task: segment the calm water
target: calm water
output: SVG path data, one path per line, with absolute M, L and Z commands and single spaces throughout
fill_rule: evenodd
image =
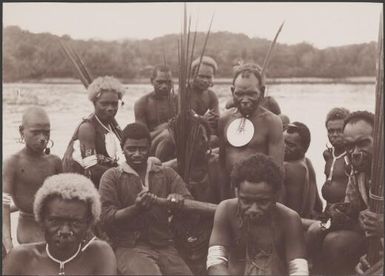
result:
M 38 104 L 45 108 L 51 118 L 51 137 L 55 144 L 51 152 L 61 157 L 64 153 L 69 140 L 81 119 L 93 111 L 93 106 L 88 100 L 84 87 L 79 84 L 21 84 L 3 84 L 3 159 L 22 148 L 22 144 L 16 143 L 19 137 L 18 129 L 23 111 L 31 105 Z M 320 188 L 324 180 L 323 169 L 324 164 L 322 153 L 328 140 L 324 123 L 327 112 L 334 107 L 342 106 L 352 111 L 359 110 L 365 110 L 374 111 L 375 93 L 375 84 L 275 84 L 269 86 L 267 93 L 276 98 L 281 107 L 282 112 L 290 117 L 291 121 L 301 121 L 309 127 L 312 137 L 311 144 L 307 155 L 312 160 L 317 176 L 318 187 Z M 127 124 L 134 121 L 133 106 L 136 99 L 150 91 L 152 86 L 139 84 L 137 85 L 126 85 L 126 92 L 123 98 L 124 104 L 117 113 L 117 120 L 122 128 Z M 230 96 L 229 85 L 218 85 L 213 87 L 218 95 L 221 109 L 223 112 L 225 103 Z M 16 97 L 18 88 L 21 92 L 21 97 Z

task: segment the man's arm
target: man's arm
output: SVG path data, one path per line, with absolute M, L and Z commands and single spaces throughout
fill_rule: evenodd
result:
M 306 251 L 303 226 L 302 225 L 301 220 L 298 214 L 291 210 L 286 210 L 285 219 L 283 220 L 283 224 L 282 226 L 285 231 L 283 231 L 284 235 L 286 257 L 286 261 L 288 265 L 289 271 L 289 275 L 308 275 L 308 265 L 306 259 Z
M 94 241 L 92 247 L 90 246 L 88 250 L 92 250 L 96 253 L 92 254 L 96 257 L 92 258 L 95 261 L 96 267 L 93 273 L 93 275 L 117 275 L 117 265 L 115 256 L 113 251 L 111 247 L 107 242 L 99 240 L 95 240 L 97 241 Z
M 145 96 L 137 100 L 134 105 L 134 110 L 135 122 L 141 123 L 146 126 L 148 127 L 146 117 L 146 103 Z
M 119 207 L 118 192 L 116 182 L 119 181 L 119 177 L 117 177 L 115 169 L 110 169 L 104 173 L 101 179 L 99 189 L 99 193 L 101 197 L 102 210 L 101 211 L 101 218 L 102 224 L 108 228 L 112 227 L 117 223 L 121 223 L 128 222 L 133 219 L 138 215 L 144 210 L 149 209 L 155 200 L 155 196 L 151 194 L 147 191 L 143 191 L 138 194 L 135 203 L 129 206 L 122 208 Z
M 3 220 L 3 225 L 2 229 L 3 233 L 3 237 L 2 241 L 8 253 L 13 246 L 11 234 L 10 206 L 12 201 L 11 195 L 13 194 L 13 189 L 15 178 L 15 169 L 17 168 L 16 163 L 16 157 L 12 156 L 5 162 L 3 170 L 3 208 L 2 212 Z
M 283 165 L 284 155 L 284 149 L 283 130 L 282 123 L 281 119 L 276 115 L 271 116 L 271 117 L 269 129 L 270 129 L 270 134 L 268 138 L 268 155 L 272 157 L 275 162 L 280 168 L 283 173 L 284 171 Z
M 102 175 L 109 167 L 101 165 L 97 163 L 96 148 L 95 143 L 96 145 L 95 137 L 96 135 L 94 127 L 90 124 L 86 122 L 82 124 L 79 128 L 78 134 L 78 138 L 80 143 L 80 147 L 81 155 L 85 164 L 86 175 L 90 177 L 94 182 L 100 179 Z M 98 184 L 100 183 L 95 183 Z
M 285 163 L 285 177 L 284 181 L 286 189 L 286 206 L 294 210 L 300 214 L 305 210 L 301 210 L 303 201 L 304 200 L 303 195 L 305 185 L 306 177 L 306 168 L 300 164 L 295 163 L 291 163 L 287 162 L 289 163 Z
M 209 243 L 209 253 L 207 259 L 207 269 L 209 275 L 229 275 L 228 266 L 228 254 L 227 250 L 230 250 L 231 240 L 231 235 L 230 233 L 231 229 L 227 217 L 229 214 L 227 210 L 227 205 L 229 201 L 226 200 L 221 202 L 218 206 L 215 214 L 213 227 Z

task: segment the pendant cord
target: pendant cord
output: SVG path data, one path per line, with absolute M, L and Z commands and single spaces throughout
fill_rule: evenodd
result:
M 99 123 L 106 131 L 110 133 L 111 131 L 112 133 L 112 130 L 110 124 L 108 129 L 101 121 L 95 113 L 95 117 Z
M 332 153 L 333 159 L 330 170 L 328 180 L 331 181 L 333 176 L 334 168 L 336 160 L 340 159 L 340 158 L 345 156 L 346 155 L 346 151 L 345 151 L 339 155 L 337 156 L 335 156 L 335 149 L 336 148 L 332 147 Z
M 65 261 L 61 261 L 52 256 L 49 251 L 49 246 L 47 242 L 46 247 L 46 252 L 49 258 L 53 261 L 59 264 L 60 265 L 59 270 L 60 268 L 59 275 L 65 275 L 64 270 L 64 265 L 69 262 L 76 258 L 81 250 L 81 244 L 79 244 L 78 251 L 77 249 L 76 253 L 66 260 Z

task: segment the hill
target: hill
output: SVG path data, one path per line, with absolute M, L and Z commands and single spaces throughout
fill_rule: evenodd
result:
M 153 64 L 163 63 L 164 56 L 176 75 L 177 63 L 177 46 L 178 34 L 171 34 L 149 40 L 137 40 L 105 41 L 93 39 L 87 40 L 75 40 L 67 35 L 61 37 L 48 33 L 33 33 L 23 30 L 16 26 L 9 26 L 3 29 L 3 80 L 7 82 L 32 79 L 36 80 L 44 78 L 72 78 L 77 76 L 70 63 L 64 55 L 59 46 L 57 39 L 62 39 L 72 46 L 82 57 L 94 76 L 105 75 L 112 75 L 124 79 L 130 79 L 148 77 Z M 367 43 L 322 49 L 318 49 L 307 43 L 302 43 L 291 45 L 277 43 L 268 72 L 268 77 L 282 78 L 293 77 L 341 78 L 363 76 L 375 76 L 376 42 Z M 232 68 L 239 60 L 252 61 L 262 64 L 270 44 L 269 40 L 249 37 L 244 34 L 239 34 L 227 32 L 215 32 L 210 35 L 206 54 L 211 56 L 218 62 L 219 68 L 217 78 L 230 78 L 232 74 Z M 197 33 L 197 40 L 196 57 L 199 54 L 204 40 L 205 33 Z

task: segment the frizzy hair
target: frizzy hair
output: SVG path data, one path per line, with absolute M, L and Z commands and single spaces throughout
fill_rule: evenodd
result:
M 265 76 L 260 73 L 262 73 L 262 69 L 258 64 L 252 63 L 246 63 L 234 67 L 234 75 L 232 83 L 234 86 L 236 80 L 238 76 L 246 72 L 253 74 L 258 80 L 261 87 L 264 87 L 265 85 Z
M 91 225 L 99 220 L 101 209 L 101 203 L 99 194 L 91 180 L 82 175 L 74 173 L 62 173 L 46 178 L 44 182 L 35 195 L 33 207 L 35 219 L 38 222 L 42 222 L 44 218 L 44 212 L 47 201 L 53 198 L 58 198 L 66 200 L 77 200 L 85 203 L 89 206 L 89 210 L 91 215 Z
M 119 100 L 121 100 L 123 95 L 125 91 L 123 86 L 119 80 L 111 76 L 102 76 L 104 77 L 99 77 L 93 80 L 93 82 L 89 85 L 87 89 L 88 93 L 88 97 L 90 101 L 94 102 L 99 98 L 102 93 L 103 92 L 108 91 L 112 91 L 117 93 Z
M 343 128 L 345 128 L 347 124 L 352 124 L 356 123 L 361 120 L 365 121 L 373 127 L 374 127 L 374 114 L 370 112 L 366 111 L 356 111 L 354 112 L 353 112 L 345 119 Z
M 133 123 L 129 124 L 123 129 L 122 133 L 121 142 L 121 147 L 123 148 L 125 142 L 128 138 L 136 140 L 143 139 L 148 139 L 150 145 L 151 143 L 151 137 L 150 133 L 148 129 L 143 123 Z
M 231 182 L 233 186 L 239 188 L 239 184 L 244 181 L 255 182 L 253 183 L 265 182 L 273 187 L 273 191 L 277 192 L 281 189 L 283 178 L 282 173 L 279 168 L 275 163 L 272 158 L 266 155 L 258 153 L 240 161 L 235 164 L 232 170 L 231 175 Z
M 336 120 L 344 120 L 349 116 L 350 112 L 348 109 L 341 107 L 336 107 L 332 109 L 327 113 L 325 124 L 325 127 L 329 121 Z

